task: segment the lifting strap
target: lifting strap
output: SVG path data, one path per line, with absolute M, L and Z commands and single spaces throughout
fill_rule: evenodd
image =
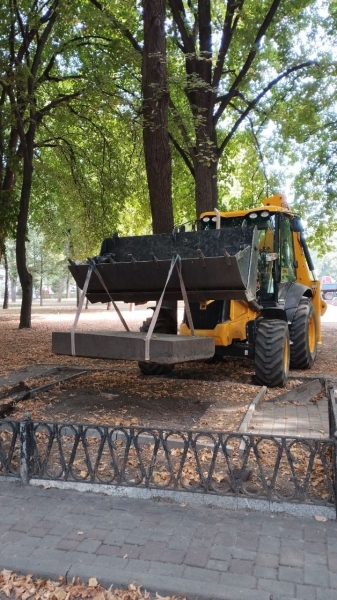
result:
M 175 254 L 172 258 L 166 282 L 164 288 L 153 315 L 149 329 L 145 338 L 145 361 L 150 361 L 150 340 L 152 336 L 158 317 L 167 286 L 172 274 L 175 266 L 176 267 L 178 274 L 187 317 L 192 336 L 195 336 L 195 332 L 192 318 L 188 299 L 185 286 L 182 275 L 181 264 L 181 258 L 179 254 Z
M 129 332 L 129 328 L 121 312 L 109 293 L 103 280 L 98 270 L 94 261 L 90 261 L 88 266 L 88 270 L 86 276 L 85 281 L 80 298 L 75 318 L 73 325 L 71 329 L 71 355 L 76 357 L 75 346 L 75 334 L 78 322 L 83 306 L 84 299 L 86 295 L 88 286 L 93 272 L 94 270 L 100 282 L 103 286 L 113 305 L 125 329 Z

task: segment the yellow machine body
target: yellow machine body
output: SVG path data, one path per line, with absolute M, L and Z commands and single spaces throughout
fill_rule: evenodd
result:
M 247 337 L 247 324 L 251 321 L 256 320 L 259 315 L 259 311 L 252 308 L 244 301 L 231 300 L 229 314 L 227 320 L 216 325 L 214 329 L 196 329 L 194 333 L 198 336 L 214 337 L 216 346 L 223 347 L 232 345 L 234 341 L 239 341 L 243 342 Z M 321 297 L 320 282 L 309 269 L 303 248 L 300 241 L 300 232 L 292 232 L 292 237 L 294 257 L 296 262 L 296 281 L 308 287 L 312 293 L 312 303 L 315 309 L 316 317 L 317 341 L 321 344 L 321 316 L 325 313 L 327 306 Z M 250 209 L 227 212 L 208 212 L 201 215 L 201 221 L 205 216 L 214 219 L 218 218 L 243 217 L 253 212 L 255 213 L 262 212 L 267 209 L 275 213 L 283 213 L 290 217 L 294 217 L 286 201 L 285 196 L 281 194 L 277 194 L 265 200 L 261 206 L 254 209 Z M 190 329 L 186 323 L 182 323 L 180 327 L 180 335 L 190 335 Z M 267 248 L 271 253 L 273 250 L 273 237 L 267 243 Z M 200 310 L 206 309 L 207 305 L 214 301 L 209 301 L 200 305 Z

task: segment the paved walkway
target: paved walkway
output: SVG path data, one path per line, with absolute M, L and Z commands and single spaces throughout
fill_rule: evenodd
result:
M 293 402 L 261 402 L 254 414 L 249 426 L 248 431 L 254 433 L 276 435 L 283 435 L 291 437 L 298 436 L 308 438 L 329 438 L 329 425 L 328 402 L 325 397 L 315 403 Z
M 90 577 L 96 577 L 102 585 L 125 586 L 132 582 L 143 585 L 147 590 L 163 594 L 185 594 L 188 600 L 216 599 L 231 600 L 337 600 L 337 521 L 318 522 L 313 517 L 304 518 L 255 512 L 237 511 L 160 501 L 109 497 L 102 494 L 86 493 L 69 490 L 47 489 L 0 481 L 0 567 L 56 579 L 61 573 L 69 579 L 76 575 L 85 581 Z

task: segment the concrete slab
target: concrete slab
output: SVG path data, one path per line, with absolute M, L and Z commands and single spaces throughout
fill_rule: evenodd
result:
M 145 357 L 145 343 L 146 333 L 138 332 L 97 331 L 99 332 L 75 332 L 75 355 L 84 357 L 144 361 Z M 207 337 L 182 336 L 166 334 L 154 334 L 150 342 L 150 361 L 162 364 L 169 364 L 210 358 L 214 355 L 215 349 L 214 339 Z M 71 332 L 52 332 L 52 351 L 57 354 L 71 355 Z

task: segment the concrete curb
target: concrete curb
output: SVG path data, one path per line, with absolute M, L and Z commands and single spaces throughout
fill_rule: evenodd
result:
M 336 520 L 336 512 L 335 507 L 331 506 L 284 502 L 269 502 L 268 500 L 230 496 L 220 496 L 180 491 L 163 490 L 144 488 L 139 488 L 124 486 L 112 486 L 101 484 L 96 484 L 36 479 L 30 479 L 30 485 L 63 489 L 72 489 L 77 491 L 86 492 L 102 493 L 110 496 L 119 497 L 150 499 L 160 499 L 162 501 L 210 506 L 232 510 L 250 510 L 263 512 L 282 513 L 294 516 L 305 517 L 313 517 L 316 515 L 324 516 L 329 519 Z

